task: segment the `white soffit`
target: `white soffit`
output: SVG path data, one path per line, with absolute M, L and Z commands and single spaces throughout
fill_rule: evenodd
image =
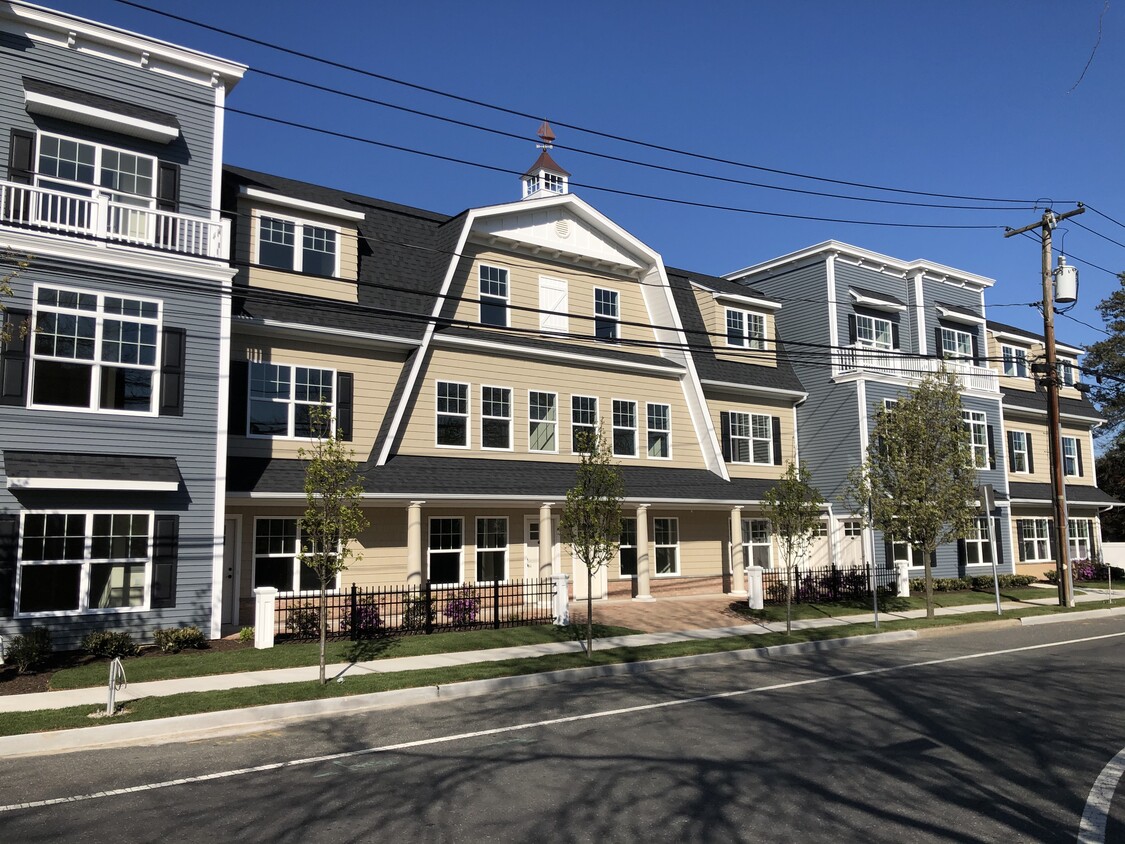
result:
M 239 192 L 247 198 L 267 202 L 274 205 L 306 212 L 353 221 L 361 221 L 365 219 L 365 214 L 361 212 L 313 202 L 290 197 L 270 191 L 244 187 Z

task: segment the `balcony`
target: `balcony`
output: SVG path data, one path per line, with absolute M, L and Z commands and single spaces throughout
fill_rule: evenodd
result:
M 226 260 L 229 253 L 229 222 L 164 211 L 113 200 L 103 194 L 85 195 L 4 181 L 0 181 L 0 226 L 90 241 L 92 245 L 102 248 L 118 246 L 146 249 L 193 257 Z
M 999 392 L 998 373 L 990 368 L 959 359 L 940 359 L 925 357 L 910 357 L 897 350 L 883 350 L 867 347 L 852 346 L 840 350 L 837 355 L 837 371 L 839 375 L 862 374 L 877 380 L 881 378 L 917 381 L 927 374 L 938 372 L 942 365 L 956 377 L 962 390 L 995 393 Z

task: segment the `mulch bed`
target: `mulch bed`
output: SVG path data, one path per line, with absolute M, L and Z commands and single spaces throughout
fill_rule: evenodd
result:
M 54 653 L 48 665 L 38 672 L 24 675 L 18 674 L 14 666 L 8 665 L 0 666 L 0 695 L 36 693 L 50 691 L 50 682 L 52 674 L 56 671 L 93 663 L 103 663 L 106 667 L 106 679 L 108 683 L 108 667 L 110 659 L 91 657 L 79 651 Z M 235 638 L 212 640 L 206 650 L 215 651 L 238 650 L 251 647 L 251 643 L 241 641 Z M 154 647 L 147 647 L 142 650 L 139 656 L 123 660 L 127 668 L 129 663 L 139 659 L 159 659 L 167 656 Z

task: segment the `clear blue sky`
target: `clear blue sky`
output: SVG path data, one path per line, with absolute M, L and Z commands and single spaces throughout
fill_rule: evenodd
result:
M 763 211 L 857 220 L 1022 227 L 1041 216 L 1026 201 L 1051 198 L 1059 211 L 1080 200 L 1125 224 L 1125 4 L 1113 4 L 1104 15 L 1100 42 L 1082 81 L 1075 87 L 1095 47 L 1104 0 L 899 2 L 702 2 L 572 0 L 568 3 L 325 0 L 313 4 L 291 0 L 137 0 L 173 14 L 409 82 L 551 119 L 559 139 L 555 157 L 581 184 Z M 522 172 L 535 159 L 535 120 L 483 109 L 292 57 L 111 0 L 49 0 L 45 5 L 246 63 L 252 68 L 229 101 L 240 108 L 388 143 Z M 1041 331 L 1040 313 L 1022 304 L 1040 297 L 1038 245 L 1028 238 L 1003 239 L 1001 230 L 928 230 L 794 220 L 677 205 L 576 187 L 574 191 L 662 254 L 668 265 L 719 275 L 830 238 L 905 259 L 924 258 L 997 279 L 988 297 L 991 318 Z M 235 164 L 447 213 L 518 198 L 517 177 L 278 126 L 233 113 L 228 119 L 225 158 Z M 733 178 L 820 191 L 938 203 L 960 202 L 865 191 L 685 158 L 582 134 L 562 123 L 776 169 L 895 188 L 1022 201 L 1023 210 L 920 209 L 800 195 L 663 173 L 560 148 L 567 146 Z M 515 140 L 408 115 L 261 77 L 255 67 L 524 136 Z M 1115 273 L 1125 268 L 1125 248 L 1066 222 L 1065 251 Z M 1096 303 L 1119 286 L 1114 275 L 1081 263 L 1081 300 L 1071 316 L 1100 328 Z M 1087 344 L 1105 335 L 1063 317 L 1058 324 L 1060 340 Z M 1125 228 L 1089 211 L 1078 222 L 1125 245 Z

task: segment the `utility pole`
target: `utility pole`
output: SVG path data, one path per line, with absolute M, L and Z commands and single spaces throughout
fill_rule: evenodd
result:
M 1045 211 L 1040 221 L 1016 230 L 1005 231 L 1005 238 L 1031 231 L 1037 228 L 1041 230 L 1042 252 L 1042 273 L 1045 357 L 1044 371 L 1041 376 L 1047 392 L 1049 457 L 1051 472 L 1053 514 L 1055 526 L 1054 536 L 1056 571 L 1058 575 L 1059 602 L 1061 606 L 1074 607 L 1073 590 L 1069 561 L 1067 509 L 1061 442 L 1061 428 L 1059 402 L 1059 382 L 1054 331 L 1054 299 L 1052 265 L 1052 230 L 1063 220 L 1084 213 L 1086 209 L 1080 202 L 1076 209 L 1057 215 L 1050 210 Z

